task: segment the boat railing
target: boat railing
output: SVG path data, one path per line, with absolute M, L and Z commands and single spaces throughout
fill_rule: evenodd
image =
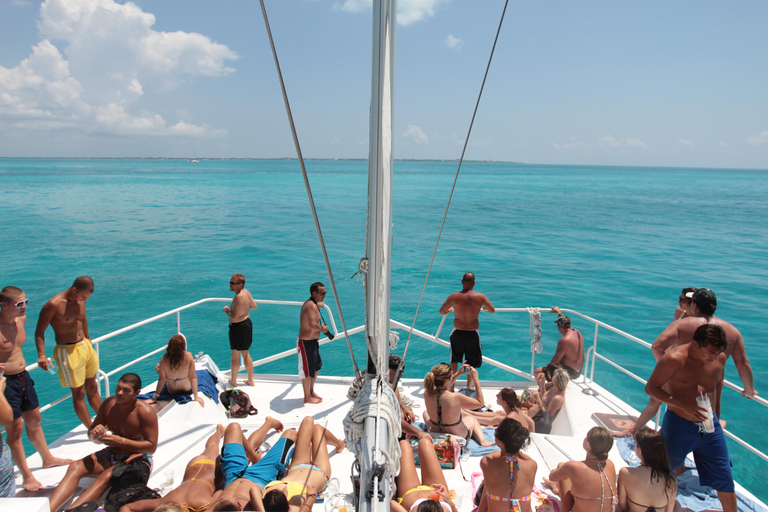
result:
M 589 370 L 584 372 L 586 383 L 593 383 L 595 374 L 595 361 L 599 359 L 644 385 L 647 381 L 597 351 L 601 327 L 619 335 L 650 350 L 651 344 L 639 338 L 598 320 L 573 310 L 561 308 L 562 312 L 577 316 L 593 324 L 594 332 L 592 343 L 585 355 L 584 368 Z M 94 339 L 93 343 L 99 351 L 99 344 L 107 340 L 170 316 L 176 315 L 176 331 L 181 334 L 181 312 L 211 302 L 231 302 L 231 298 L 205 298 L 130 325 Z M 132 366 L 165 350 L 166 344 L 109 372 L 99 371 L 99 381 L 105 385 L 104 396 L 109 396 L 110 391 L 109 382 L 110 377 Z M 535 366 L 535 351 L 531 351 L 531 373 L 527 373 L 489 357 L 483 356 L 483 362 L 524 379 L 534 381 L 533 370 Z M 434 335 L 414 328 L 412 334 L 420 338 L 447 347 L 451 344 L 439 337 L 447 316 L 444 314 Z M 261 366 L 296 354 L 296 349 L 291 349 L 254 361 L 254 367 Z M 768 456 L 729 431 L 724 431 L 726 435 L 751 452 L 768 462 Z M 496 313 L 524 313 L 529 315 L 532 322 L 535 311 L 544 312 L 551 308 L 497 308 Z M 292 301 L 256 300 L 257 304 L 301 306 L 303 302 Z M 330 320 L 330 328 L 336 337 L 340 338 L 334 316 L 328 305 L 323 305 Z M 65 400 L 72 394 L 69 393 L 40 408 L 42 413 Z M 410 327 L 398 321 L 390 320 L 390 328 L 411 331 Z M 347 331 L 348 336 L 364 331 L 365 326 L 359 326 Z M 743 388 L 725 380 L 725 386 L 742 393 Z M 763 406 L 768 406 L 768 401 L 759 396 L 752 399 Z M 25 368 L 29 371 L 38 368 L 38 364 L 34 363 Z M 330 343 L 331 339 L 325 338 L 318 341 L 322 345 Z M 658 426 L 659 420 L 658 414 L 656 420 Z

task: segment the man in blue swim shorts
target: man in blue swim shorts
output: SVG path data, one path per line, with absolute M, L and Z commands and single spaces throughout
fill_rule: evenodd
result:
M 727 337 L 724 329 L 720 325 L 704 324 L 694 331 L 693 342 L 670 350 L 660 358 L 644 389 L 648 395 L 668 405 L 661 431 L 666 443 L 672 469 L 679 468 L 687 454 L 692 451 L 701 484 L 710 486 L 716 490 L 724 512 L 737 512 L 737 504 L 729 454 L 724 435 L 716 414 L 698 405 L 696 400 L 702 388 L 711 403 L 719 377 L 723 371 L 726 360 Z M 712 416 L 713 428 L 706 429 L 710 415 Z
M 215 492 L 209 506 L 209 510 L 243 510 L 246 504 L 250 504 L 253 510 L 263 510 L 262 499 L 262 489 L 268 483 L 284 474 L 291 457 L 297 436 L 296 430 L 292 429 L 286 430 L 270 450 L 260 458 L 257 450 L 270 428 L 280 432 L 283 428 L 282 424 L 273 418 L 267 417 L 263 426 L 257 429 L 247 440 L 244 436 L 239 423 L 232 423 L 226 428 L 222 452 L 221 467 L 225 480 L 225 489 Z

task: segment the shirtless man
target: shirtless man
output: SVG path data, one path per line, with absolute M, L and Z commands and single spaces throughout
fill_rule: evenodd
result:
M 691 309 L 693 292 L 697 289 L 693 287 L 688 287 L 683 289 L 682 289 L 674 315 L 674 320 L 690 317 L 693 315 Z
M 578 378 L 581 374 L 584 361 L 584 339 L 580 332 L 571 327 L 571 321 L 569 317 L 562 314 L 558 307 L 552 307 L 550 312 L 558 314 L 558 318 L 555 322 L 562 337 L 558 342 L 555 353 L 547 367 L 539 367 L 534 372 L 536 376 L 543 372 L 548 383 L 551 381 L 555 366 L 560 365 L 566 370 L 571 380 Z
M 187 465 L 182 483 L 160 499 L 142 500 L 127 504 L 120 508 L 118 512 L 151 512 L 164 503 L 175 504 L 184 503 L 188 510 L 195 510 L 202 511 L 209 507 L 216 489 L 223 486 L 223 475 L 216 461 L 220 451 L 219 445 L 222 437 L 225 433 L 224 425 L 218 425 L 216 430 L 207 441 L 203 453 L 193 458 Z M 267 416 L 264 425 L 255 431 L 248 440 L 249 448 L 247 453 L 259 460 L 260 454 L 257 450 L 271 428 L 278 432 L 282 432 L 283 424 L 274 418 Z
M 693 292 L 691 306 L 692 316 L 673 321 L 657 338 L 653 344 L 652 349 L 653 354 L 657 361 L 668 351 L 675 347 L 690 343 L 693 338 L 693 334 L 699 326 L 707 324 L 720 325 L 725 331 L 728 343 L 725 353 L 726 360 L 732 355 L 741 379 L 746 390 L 741 394 L 745 397 L 751 397 L 758 394 L 754 387 L 752 369 L 746 354 L 743 338 L 740 332 L 730 324 L 714 316 L 717 305 L 715 293 L 704 287 Z M 661 404 L 651 396 L 648 404 L 639 417 L 635 424 L 634 428 L 618 433 L 620 437 L 627 435 L 632 436 L 657 414 Z M 721 396 L 724 378 L 724 373 L 718 382 L 713 403 L 713 409 L 720 418 L 721 410 Z M 726 420 L 721 420 L 723 427 Z
M 300 315 L 300 330 L 297 342 L 299 361 L 299 372 L 302 382 L 304 398 L 304 403 L 316 404 L 322 402 L 322 398 L 314 392 L 314 386 L 318 373 L 322 366 L 322 360 L 319 353 L 318 339 L 321 332 L 327 334 L 330 328 L 321 321 L 320 307 L 324 307 L 323 301 L 326 295 L 325 286 L 319 282 L 315 282 L 310 287 L 310 298 L 306 300 L 302 307 Z
M 473 290 L 475 283 L 475 275 L 469 272 L 464 275 L 461 281 L 463 287 L 462 291 L 450 294 L 439 310 L 442 316 L 454 311 L 453 329 L 450 336 L 450 365 L 452 372 L 456 373 L 458 366 L 465 363 L 476 369 L 482 366 L 482 351 L 479 334 L 479 322 L 478 317 L 481 310 L 491 313 L 495 313 L 495 308 L 486 296 Z M 467 378 L 467 387 L 471 387 L 471 380 L 468 373 Z
M 293 429 L 285 430 L 275 445 L 254 464 L 248 465 L 255 455 L 253 450 L 259 445 L 253 442 L 254 433 L 249 440 L 245 440 L 239 423 L 230 423 L 226 429 L 222 451 L 221 468 L 224 474 L 225 482 L 224 489 L 215 493 L 207 510 L 242 510 L 250 504 L 249 510 L 264 510 L 262 499 L 264 486 L 271 481 L 283 476 L 289 461 L 292 447 L 297 439 L 297 431 Z
M 27 436 L 42 458 L 44 468 L 69 464 L 72 460 L 56 458 L 52 455 L 47 445 L 41 424 L 41 418 L 37 396 L 32 379 L 26 369 L 22 348 L 27 339 L 25 328 L 27 300 L 23 291 L 15 286 L 8 286 L 0 290 L 0 363 L 4 364 L 6 383 L 4 395 L 13 410 L 13 420 L 7 430 L 7 442 L 13 458 L 23 478 L 23 486 L 25 490 L 34 492 L 40 490 L 41 484 L 33 475 L 27 464 L 21 433 L 26 425 Z
M 672 470 L 679 468 L 690 451 L 694 453 L 700 484 L 710 486 L 716 490 L 724 512 L 737 512 L 737 504 L 727 444 L 717 414 L 713 414 L 714 432 L 704 433 L 702 422 L 707 418 L 707 411 L 696 404 L 696 397 L 703 391 L 713 401 L 717 383 L 722 374 L 726 360 L 725 351 L 728 345 L 725 331 L 721 325 L 703 324 L 694 330 L 691 343 L 679 346 L 669 351 L 660 358 L 646 385 L 646 393 L 657 400 L 668 405 L 668 409 L 664 417 L 661 432 L 665 440 Z
M 81 478 L 88 476 L 98 477 L 94 482 L 70 507 L 76 507 L 88 501 L 95 501 L 107 490 L 113 467 L 119 463 L 143 457 L 151 464 L 151 456 L 157 448 L 158 440 L 158 418 L 152 407 L 136 399 L 141 389 L 141 380 L 137 374 L 128 373 L 121 376 L 116 386 L 115 395 L 106 399 L 102 404 L 88 431 L 89 439 L 98 444 L 105 444 L 105 448 L 70 464 L 64 477 L 50 498 L 51 512 L 57 512 L 74 493 Z
M 86 394 L 92 409 L 98 411 L 102 402 L 96 377 L 99 366 L 98 356 L 91 344 L 86 313 L 86 302 L 94 290 L 93 280 L 85 275 L 76 279 L 70 288 L 58 294 L 46 302 L 40 313 L 35 333 L 35 339 L 38 355 L 38 365 L 44 370 L 48 371 L 49 361 L 45 354 L 45 331 L 49 325 L 53 328 L 56 342 L 54 350 L 54 358 L 59 368 L 59 378 L 62 387 L 71 389 L 75 412 L 82 423 L 88 428 L 92 423 L 85 401 Z
M 231 375 L 229 384 L 235 388 L 240 365 L 240 356 L 242 355 L 248 378 L 245 382 L 250 386 L 254 386 L 253 369 L 253 362 L 249 352 L 252 342 L 252 322 L 249 317 L 249 309 L 256 309 L 257 305 L 249 291 L 244 288 L 246 278 L 241 274 L 237 273 L 232 275 L 229 283 L 230 289 L 235 295 L 230 306 L 224 306 L 223 311 L 229 318 L 229 335 L 231 354 Z

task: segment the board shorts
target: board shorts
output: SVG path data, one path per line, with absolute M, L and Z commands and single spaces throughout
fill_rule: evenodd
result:
M 5 375 L 6 381 L 6 388 L 4 394 L 12 409 L 14 419 L 21 417 L 23 413 L 33 410 L 39 407 L 39 401 L 34 387 L 34 383 L 31 378 L 28 371 L 25 370 L 21 373 L 13 375 Z
M 67 344 L 56 344 L 54 351 L 54 359 L 59 367 L 58 374 L 62 388 L 78 388 L 84 385 L 86 379 L 94 378 L 99 368 L 99 358 L 89 339 L 85 338 L 77 343 Z
M 310 378 L 315 377 L 316 373 L 322 368 L 322 360 L 319 351 L 319 344 L 317 339 L 311 340 L 307 340 L 297 339 L 298 357 L 298 372 L 300 378 Z
M 225 487 L 240 478 L 245 478 L 257 484 L 262 490 L 267 483 L 283 476 L 292 456 L 294 441 L 283 436 L 275 444 L 259 461 L 254 464 L 250 465 L 242 443 L 232 443 L 224 444 L 222 451 L 221 468 L 225 478 Z
M 453 329 L 450 336 L 450 359 L 451 363 L 457 363 L 460 365 L 465 361 L 474 368 L 480 368 L 482 364 L 482 349 L 478 330 L 469 331 Z
M 668 409 L 662 423 L 661 433 L 665 441 L 670 459 L 671 467 L 673 471 L 681 465 L 688 453 L 693 452 L 700 483 L 721 492 L 734 492 L 735 488 L 731 470 L 731 463 L 726 440 L 717 415 L 714 413 L 714 421 L 715 431 L 711 433 L 704 433 L 702 423 L 694 422 L 684 419 Z
M 94 453 L 95 456 L 108 461 L 111 466 L 115 466 L 126 461 L 127 459 L 136 454 L 129 454 L 115 453 L 108 447 Z M 152 469 L 153 461 L 152 455 L 146 453 L 143 457 Z M 135 460 L 142 459 L 140 457 Z
M 16 492 L 16 488 L 14 470 L 10 449 L 7 444 L 4 443 L 0 435 L 0 498 L 5 497 L 15 497 Z
M 233 323 L 229 323 L 229 333 L 230 349 L 234 351 L 246 351 L 250 349 L 252 342 L 252 322 L 249 317 L 241 322 Z

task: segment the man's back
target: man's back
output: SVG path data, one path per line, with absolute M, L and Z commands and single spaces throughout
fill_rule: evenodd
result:
M 685 318 L 675 321 L 662 332 L 654 343 L 654 349 L 660 349 L 668 350 L 676 345 L 681 346 L 692 342 L 694 333 L 699 327 L 708 323 L 714 325 L 719 325 L 725 332 L 728 344 L 725 352 L 726 358 L 730 357 L 735 352 L 739 354 L 744 352 L 743 336 L 732 324 L 712 315 L 708 321 L 705 317 L 696 317 Z

